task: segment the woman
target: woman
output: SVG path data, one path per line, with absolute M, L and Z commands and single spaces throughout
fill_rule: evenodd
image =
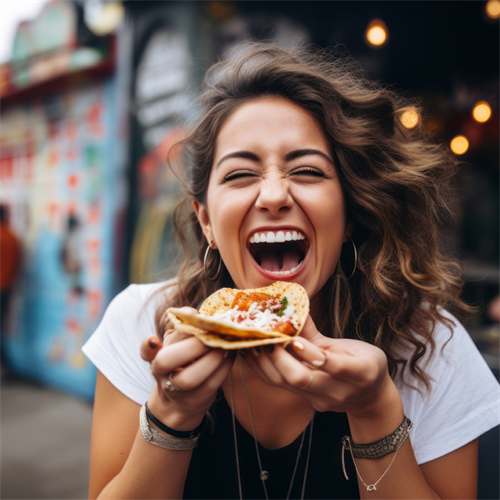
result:
M 498 423 L 498 385 L 461 325 L 444 309 L 468 312 L 459 298 L 458 268 L 439 252 L 437 227 L 446 211 L 445 187 L 454 163 L 442 147 L 431 142 L 420 123 L 413 131 L 404 128 L 399 119 L 409 104 L 392 92 L 367 81 L 351 65 L 319 56 L 310 58 L 268 45 L 252 44 L 233 62 L 220 63 L 210 70 L 201 102 L 201 120 L 183 143 L 191 154 L 191 167 L 185 178 L 186 196 L 178 211 L 177 227 L 180 238 L 188 250 L 185 228 L 194 223 L 199 241 L 199 257 L 192 266 L 190 254 L 176 280 L 166 284 L 129 287 L 112 302 L 99 328 L 84 349 L 98 369 L 92 437 L 90 498 L 474 498 L 477 490 L 477 437 Z M 290 346 L 242 351 L 238 357 L 218 349 L 209 349 L 195 338 L 167 328 L 164 314 L 167 307 L 199 306 L 206 297 L 224 285 L 242 289 L 263 287 L 280 280 L 297 282 L 305 288 L 311 301 L 310 315 L 299 339 Z M 214 429 L 202 432 L 198 448 L 178 450 L 179 436 L 195 434 L 181 442 L 195 446 L 208 409 L 214 417 Z M 268 243 L 281 231 L 292 238 L 291 244 Z M 345 465 L 348 481 L 342 471 L 342 437 L 347 435 Z M 139 428 L 139 413 L 147 400 L 149 415 L 142 410 L 142 432 Z M 293 242 L 294 231 L 304 237 L 302 245 Z M 255 243 L 255 234 L 266 234 L 266 242 Z

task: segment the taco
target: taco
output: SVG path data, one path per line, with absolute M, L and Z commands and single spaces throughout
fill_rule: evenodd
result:
M 166 312 L 176 329 L 195 336 L 207 346 L 225 349 L 240 349 L 264 345 L 290 342 L 291 338 L 300 334 L 309 313 L 309 300 L 306 292 L 299 284 L 286 282 L 277 282 L 270 286 L 258 289 L 241 290 L 226 288 L 220 289 L 205 300 L 199 310 L 200 315 L 178 308 L 169 308 Z

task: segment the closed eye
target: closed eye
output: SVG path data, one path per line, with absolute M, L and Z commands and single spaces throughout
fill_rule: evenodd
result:
M 225 182 L 241 178 L 248 177 L 255 177 L 256 175 L 257 174 L 253 171 L 249 170 L 237 170 L 229 173 L 223 178 L 223 182 Z
M 329 177 L 323 171 L 317 168 L 313 167 L 305 166 L 307 167 L 301 167 L 294 170 L 290 172 L 290 175 L 308 176 L 323 177 Z

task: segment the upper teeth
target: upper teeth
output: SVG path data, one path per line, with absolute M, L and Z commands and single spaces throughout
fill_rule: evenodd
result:
M 301 232 L 295 231 L 279 231 L 275 233 L 273 232 L 261 233 L 257 232 L 252 235 L 250 239 L 250 243 L 279 243 L 287 241 L 291 241 L 302 240 L 306 238 Z

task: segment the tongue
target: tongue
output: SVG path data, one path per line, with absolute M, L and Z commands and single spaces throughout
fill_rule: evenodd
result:
M 281 267 L 281 260 L 279 256 L 275 254 L 269 253 L 262 253 L 260 256 L 261 264 L 260 262 L 261 267 L 267 271 L 274 272 L 279 272 Z
M 299 257 L 298 253 L 294 252 L 286 252 L 282 254 L 282 266 L 281 271 L 289 271 L 295 267 L 299 264 Z

